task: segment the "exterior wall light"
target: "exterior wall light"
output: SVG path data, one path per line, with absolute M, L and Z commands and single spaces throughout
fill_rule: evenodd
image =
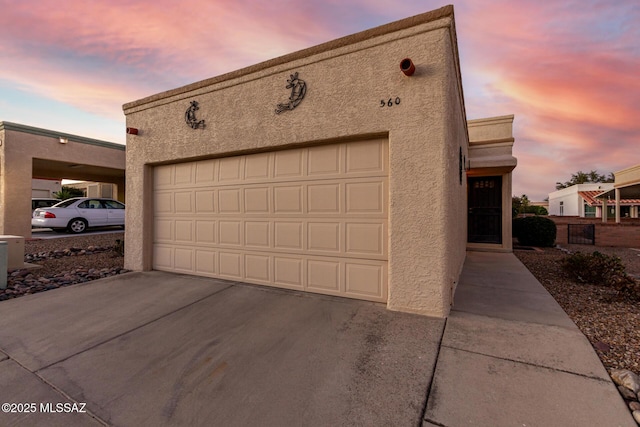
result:
M 415 66 L 411 59 L 409 58 L 404 58 L 400 63 L 400 68 L 403 73 L 407 76 L 411 76 L 414 74 L 415 70 Z
M 68 142 L 68 138 L 64 137 L 59 137 L 59 143 L 62 144 L 67 144 Z
M 127 134 L 138 135 L 139 131 L 137 128 L 129 127 L 128 128 L 127 126 L 126 131 Z

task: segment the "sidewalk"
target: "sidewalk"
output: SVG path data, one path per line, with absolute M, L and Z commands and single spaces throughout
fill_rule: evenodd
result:
M 454 306 L 446 324 L 425 414 L 423 426 L 528 426 L 558 427 L 577 426 L 621 426 L 638 427 L 589 342 L 546 290 L 513 254 L 481 252 L 468 252 L 460 283 L 456 292 Z

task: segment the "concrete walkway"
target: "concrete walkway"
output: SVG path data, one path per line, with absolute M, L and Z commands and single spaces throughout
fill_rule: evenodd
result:
M 468 252 L 452 312 L 447 321 L 425 414 L 423 426 L 528 426 L 560 427 L 575 426 L 637 426 L 630 413 L 589 342 L 546 290 L 513 254 Z
M 382 304 L 313 295 L 224 281 L 155 272 L 131 273 L 11 300 L 0 303 L 0 403 L 10 402 L 9 412 L 0 412 L 1 426 L 281 426 L 285 425 L 434 426 L 632 426 L 636 425 L 585 337 L 580 333 L 554 301 L 512 254 L 469 253 L 451 317 L 445 320 L 388 311 Z

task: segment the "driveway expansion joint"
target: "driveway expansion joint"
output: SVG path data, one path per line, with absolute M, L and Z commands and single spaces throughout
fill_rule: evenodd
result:
M 443 343 L 440 347 L 445 347 L 451 349 L 463 352 L 492 358 L 504 361 L 522 364 L 547 370 L 555 372 L 560 372 L 569 374 L 574 375 L 585 378 L 599 381 L 605 383 L 611 383 L 611 381 L 601 378 L 597 377 L 574 372 L 562 369 L 554 368 L 525 361 L 512 359 L 493 355 L 452 346 Z
M 426 421 L 426 416 L 430 394 L 432 389 L 433 384 L 435 380 L 435 376 L 442 346 L 443 339 L 446 329 L 448 318 L 445 318 L 442 327 L 440 336 L 439 341 L 438 349 L 436 355 L 431 374 L 431 379 L 427 387 L 424 401 L 420 419 L 422 421 Z
M 41 371 L 65 361 L 85 352 L 91 350 L 121 337 L 151 324 L 176 313 L 203 301 L 228 289 L 233 287 L 233 283 L 221 289 L 215 290 L 214 292 L 164 314 L 156 318 L 143 323 L 135 327 L 122 332 L 74 353 L 54 362 L 48 364 L 37 369 L 34 373 Z

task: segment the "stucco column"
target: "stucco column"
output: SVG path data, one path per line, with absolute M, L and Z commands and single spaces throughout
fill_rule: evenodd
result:
M 4 222 L 2 225 L 2 234 L 7 234 L 18 235 L 27 238 L 31 238 L 31 202 L 32 158 L 23 153 L 6 150 L 6 159 L 7 163 L 11 164 L 11 169 L 6 169 L 3 177 L 4 195 L 2 202 L 4 205 Z
M 615 215 L 615 219 L 616 223 L 620 223 L 620 189 L 615 189 L 615 210 L 616 208 Z

